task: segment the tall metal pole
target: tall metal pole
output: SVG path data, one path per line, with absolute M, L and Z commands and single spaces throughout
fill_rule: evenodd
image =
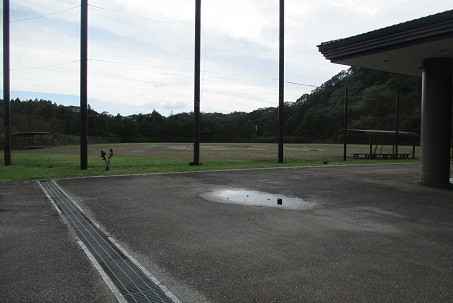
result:
M 194 130 L 194 154 L 193 165 L 199 165 L 200 151 L 200 77 L 201 37 L 201 0 L 196 0 L 196 5 L 195 28 L 195 62 L 194 85 Z
M 88 36 L 88 0 L 81 0 L 81 50 L 80 57 L 81 55 L 80 78 L 80 164 L 81 170 L 86 170 L 88 167 L 88 106 L 87 78 L 88 74 L 87 69 Z
M 347 84 L 345 88 L 344 107 L 344 154 L 343 161 L 346 161 L 347 159 L 347 136 L 348 118 L 348 88 Z
M 11 141 L 12 133 L 11 126 L 10 93 L 10 15 L 9 0 L 3 0 L 3 91 L 4 113 L 4 166 L 11 166 Z
M 280 0 L 280 14 L 279 19 L 280 23 L 279 30 L 279 38 L 280 36 L 279 43 L 279 96 L 278 119 L 278 163 L 283 163 L 283 155 L 284 133 L 284 0 Z
M 395 154 L 394 156 L 396 160 L 398 157 L 399 138 L 399 97 L 397 92 L 396 94 L 396 101 L 395 99 L 396 105 L 396 122 L 395 141 Z

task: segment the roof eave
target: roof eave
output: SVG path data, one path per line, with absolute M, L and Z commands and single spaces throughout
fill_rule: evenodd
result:
M 419 44 L 434 41 L 451 38 L 453 37 L 453 19 L 438 24 L 434 24 L 418 28 L 407 29 L 406 31 L 396 32 L 387 35 L 383 30 L 380 35 L 375 35 L 380 31 L 372 32 L 374 37 L 372 38 L 365 34 L 331 42 L 324 43 L 318 46 L 319 51 L 323 54 L 326 59 L 336 62 L 355 57 L 372 54 L 404 47 L 408 47 Z

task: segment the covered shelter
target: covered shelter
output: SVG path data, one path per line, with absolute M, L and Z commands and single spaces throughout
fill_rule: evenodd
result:
M 14 141 L 16 149 L 38 149 L 43 148 L 43 136 L 51 133 L 47 132 L 36 132 L 31 131 L 27 132 L 20 132 L 13 134 Z
M 361 134 L 365 135 L 368 141 L 369 145 L 369 153 L 365 154 L 359 154 L 357 153 L 353 154 L 353 158 L 358 158 L 361 156 L 372 159 L 383 158 L 402 158 L 407 159 L 410 155 L 412 159 L 415 158 L 415 148 L 418 142 L 418 134 L 413 132 L 406 132 L 398 131 L 398 142 L 396 142 L 396 131 L 380 130 L 349 129 L 348 128 L 347 132 Z M 399 144 L 412 146 L 412 154 L 404 153 L 398 153 L 396 147 L 397 143 Z M 379 145 L 392 145 L 392 153 L 382 153 L 382 149 L 378 154 L 377 150 Z
M 448 11 L 347 38 L 321 43 L 318 48 L 325 58 L 335 63 L 384 71 L 412 76 L 421 77 L 423 89 L 422 98 L 421 152 L 421 163 L 420 182 L 435 185 L 448 184 L 450 179 L 450 150 L 452 127 L 453 73 L 453 10 Z

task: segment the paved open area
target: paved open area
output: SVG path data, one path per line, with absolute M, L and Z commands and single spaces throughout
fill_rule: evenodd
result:
M 164 285 L 182 302 L 453 302 L 453 190 L 428 187 L 417 184 L 419 165 L 383 165 L 294 168 L 88 178 L 57 180 L 57 184 L 83 209 L 86 215 L 96 222 Z M 115 302 L 115 298 L 77 243 L 75 235 L 59 216 L 37 182 L 6 182 L 0 184 L 0 237 L 1 245 L 0 291 L 3 302 Z M 271 207 L 212 202 L 204 198 L 208 192 L 236 189 L 249 190 L 283 196 L 281 207 L 274 200 L 269 201 Z M 301 198 L 313 207 L 300 210 L 285 209 L 285 198 Z

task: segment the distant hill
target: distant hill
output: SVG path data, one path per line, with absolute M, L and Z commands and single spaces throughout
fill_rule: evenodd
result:
M 396 93 L 399 97 L 399 125 L 400 130 L 420 133 L 421 103 L 421 79 L 412 77 L 360 68 L 351 68 L 337 74 L 311 93 L 304 95 L 295 102 L 288 104 L 286 127 L 287 135 L 301 136 L 305 142 L 337 142 L 342 140 L 343 130 L 344 103 L 345 87 L 348 86 L 348 128 L 394 130 L 396 118 Z
M 395 126 L 395 96 L 398 92 L 400 103 L 400 130 L 420 133 L 421 79 L 417 78 L 359 68 L 351 68 L 336 75 L 309 94 L 305 94 L 295 101 L 285 103 L 285 141 L 290 142 L 341 142 L 343 134 L 343 114 L 345 85 L 349 87 L 349 128 L 356 128 L 393 130 Z M 121 142 L 153 142 L 157 141 L 190 142 L 192 138 L 192 113 L 180 113 L 166 117 L 155 111 L 148 114 L 131 115 L 131 116 L 112 115 L 106 112 L 99 113 L 89 107 L 89 137 L 114 137 L 121 138 Z M 250 113 L 234 112 L 229 114 L 211 113 L 203 113 L 201 119 L 201 142 L 276 142 L 278 125 L 277 107 L 260 108 Z M 70 135 L 75 136 L 79 135 L 79 108 L 72 106 L 62 106 L 47 100 L 16 100 L 11 101 L 13 132 L 30 131 L 48 131 L 54 133 L 53 142 L 59 144 L 63 137 Z M 3 104 L 0 111 L 3 118 Z

